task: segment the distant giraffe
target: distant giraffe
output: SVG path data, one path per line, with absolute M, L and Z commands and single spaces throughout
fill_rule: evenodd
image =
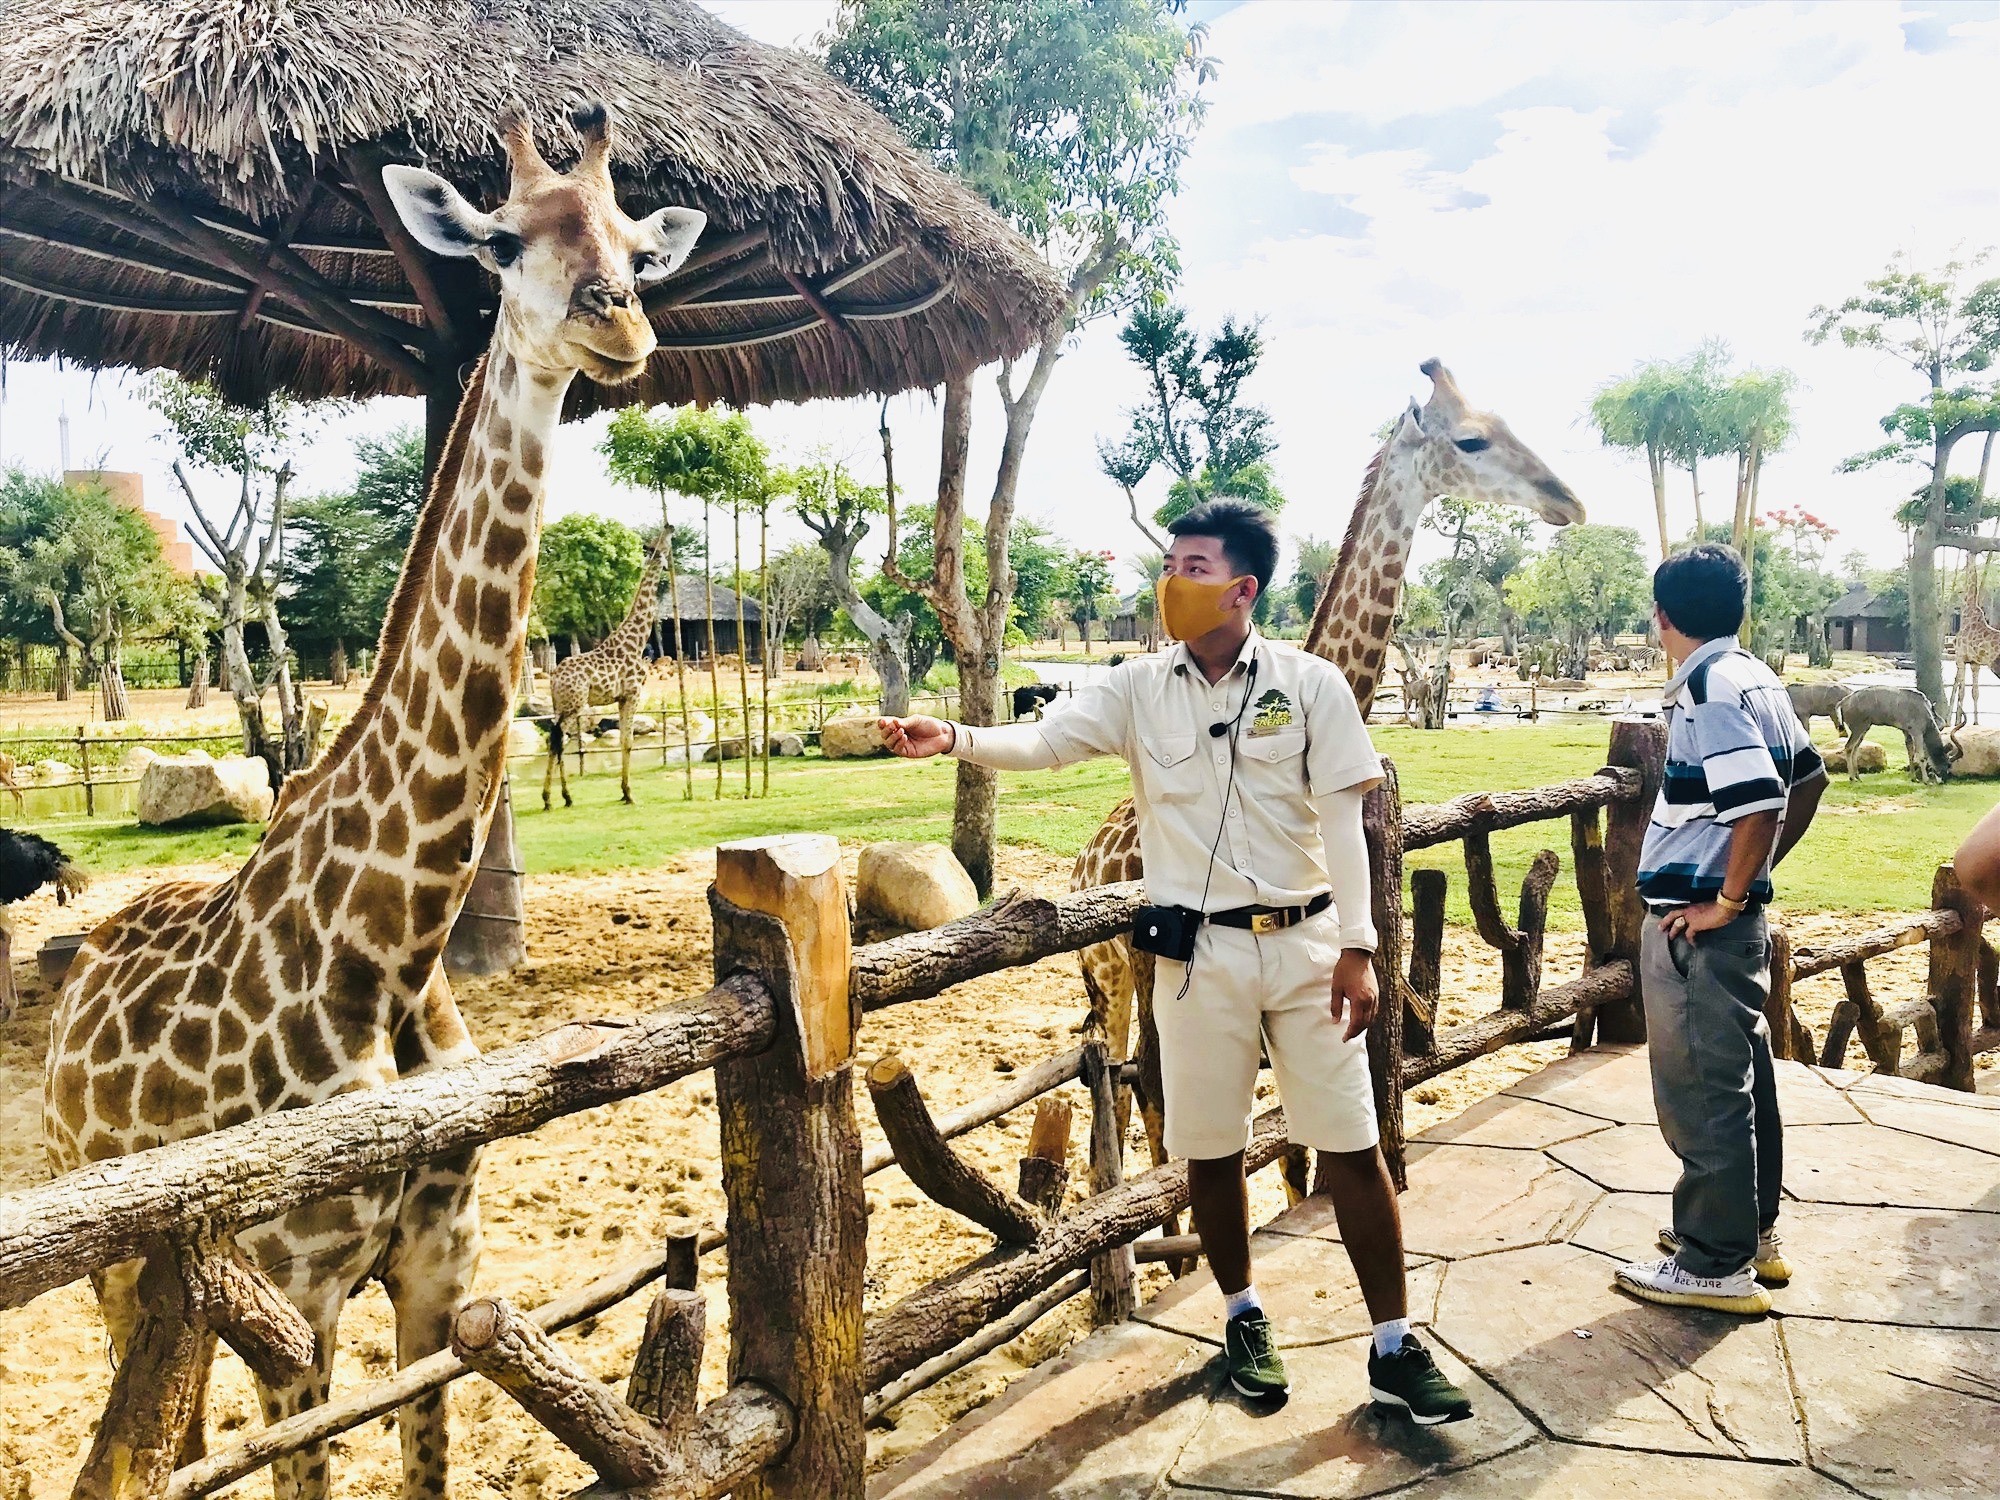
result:
M 388 608 L 374 674 L 355 713 L 319 764 L 288 779 L 262 841 L 236 876 L 216 886 L 184 880 L 157 886 L 87 936 L 51 1021 L 42 1113 L 47 1161 L 59 1173 L 362 1089 L 475 1055 L 440 962 L 501 790 L 512 694 L 525 652 L 541 523 L 545 462 L 574 376 L 614 385 L 638 376 L 658 344 L 635 283 L 664 276 L 685 260 L 706 220 L 696 211 L 668 207 L 636 223 L 614 201 L 607 112 L 599 105 L 578 112 L 582 158 L 568 174 L 549 167 L 518 117 L 502 127 L 511 167 L 507 201 L 484 214 L 431 172 L 390 165 L 384 183 L 412 235 L 435 255 L 476 257 L 500 282 L 500 303 L 488 353 L 473 368 Z M 318 1335 L 316 1363 L 295 1381 L 259 1392 L 269 1422 L 326 1400 L 341 1308 L 367 1278 L 382 1280 L 396 1314 L 400 1366 L 441 1350 L 472 1278 L 479 1240 L 471 1153 L 378 1180 L 242 1231 L 238 1242 L 292 1300 Z M 432 1391 L 398 1412 L 406 1500 L 442 1500 L 447 1488 L 445 1396 Z M 323 1440 L 271 1465 L 276 1500 L 324 1500 L 330 1484 Z M 136 1327 L 138 1261 L 95 1278 L 107 1327 L 122 1352 Z M 97 1455 L 124 1493 L 157 1492 L 129 1452 Z M 198 1402 L 184 1448 L 201 1451 Z M 171 1455 L 143 1455 L 148 1473 Z
M 1977 724 L 1981 668 L 1990 669 L 2000 676 L 2000 628 L 1996 628 L 1984 610 L 1980 595 L 1979 571 L 1969 558 L 1965 568 L 1966 578 L 1955 651 L 1956 667 L 1953 694 L 1953 717 L 1955 726 L 1963 727 L 1968 721 L 1964 706 L 1964 695 L 1969 684 L 1972 706 L 1970 722 Z
M 1434 358 L 1420 367 L 1434 384 L 1430 400 L 1421 408 L 1413 401 L 1366 471 L 1338 559 L 1323 585 L 1303 648 L 1332 660 L 1347 675 L 1364 719 L 1377 689 L 1408 555 L 1420 518 L 1432 499 L 1445 496 L 1525 507 L 1555 526 L 1580 522 L 1585 514 L 1578 498 L 1496 415 L 1468 408 L 1450 372 Z M 1154 1161 L 1165 1160 L 1157 1040 L 1151 1013 L 1153 961 L 1121 936 L 1083 949 L 1080 956 L 1089 1004 L 1089 1025 L 1122 1058 L 1129 1047 L 1135 994 L 1140 1022 L 1137 1055 L 1142 1113 Z M 1128 799 L 1117 806 L 1077 857 L 1072 874 L 1072 890 L 1144 877 L 1133 803 Z M 1295 1168 L 1288 1178 L 1295 1191 L 1304 1190 Z
M 648 665 L 643 649 L 656 621 L 658 581 L 666 567 L 672 529 L 665 527 L 646 560 L 639 585 L 625 619 L 594 649 L 571 656 L 556 666 L 551 675 L 551 723 L 542 797 L 545 810 L 551 807 L 551 781 L 560 775 L 563 803 L 572 806 L 563 759 L 563 743 L 566 730 L 581 736 L 587 708 L 615 703 L 618 710 L 621 763 L 621 801 L 633 803 L 630 780 L 632 714 L 646 679 Z

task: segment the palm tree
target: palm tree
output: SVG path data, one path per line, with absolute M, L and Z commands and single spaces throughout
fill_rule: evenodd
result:
M 1604 446 L 1630 451 L 1643 451 L 1647 460 L 1654 499 L 1660 554 L 1664 560 L 1671 548 L 1666 497 L 1666 466 L 1681 426 L 1687 392 L 1678 366 L 1662 360 L 1640 365 L 1631 375 L 1601 387 L 1593 399 L 1588 415 Z
M 1789 370 L 1749 370 L 1739 375 L 1720 391 L 1713 413 L 1717 435 L 1736 453 L 1738 464 L 1732 543 L 1748 564 L 1751 556 L 1750 535 L 1754 522 L 1757 492 L 1763 458 L 1782 448 L 1792 435 L 1793 419 L 1789 397 L 1797 379 Z

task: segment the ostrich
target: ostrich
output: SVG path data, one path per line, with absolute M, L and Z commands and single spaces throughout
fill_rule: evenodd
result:
M 69 898 L 83 889 L 87 877 L 53 842 L 34 834 L 0 827 L 0 1021 L 12 1020 L 18 1003 L 12 967 L 12 905 L 46 886 L 52 886 L 59 904 L 66 904 Z

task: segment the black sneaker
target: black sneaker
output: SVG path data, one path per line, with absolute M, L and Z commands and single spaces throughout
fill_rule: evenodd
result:
M 1226 1323 L 1224 1345 L 1226 1367 L 1230 1384 L 1241 1395 L 1253 1401 L 1275 1403 L 1289 1394 L 1289 1382 L 1284 1364 L 1278 1352 L 1271 1323 L 1262 1311 L 1253 1309 L 1230 1318 Z
M 1398 1410 L 1422 1427 L 1470 1419 L 1472 1411 L 1468 1396 L 1441 1373 L 1430 1354 L 1413 1335 L 1406 1335 L 1399 1350 L 1385 1356 L 1371 1350 L 1368 1362 L 1369 1393 L 1379 1409 Z

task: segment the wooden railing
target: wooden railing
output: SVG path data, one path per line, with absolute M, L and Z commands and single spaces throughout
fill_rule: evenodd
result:
M 1050 898 L 1014 897 L 956 923 L 853 950 L 836 841 L 806 835 L 722 846 L 713 891 L 715 987 L 632 1019 L 573 1025 L 472 1061 L 75 1171 L 50 1184 L 0 1197 L 0 1309 L 131 1258 L 145 1258 L 141 1313 L 75 1494 L 194 1500 L 475 1371 L 489 1377 L 621 1493 L 859 1499 L 868 1419 L 1010 1338 L 1062 1302 L 1087 1293 L 1099 1322 L 1131 1314 L 1137 1260 L 1183 1260 L 1196 1246 L 1150 1236 L 1189 1203 L 1185 1166 L 1171 1163 L 1125 1179 L 1120 1091 L 1131 1071 L 1096 1038 L 1026 1069 L 996 1092 L 948 1114 L 933 1116 L 914 1073 L 892 1054 L 864 1072 L 886 1143 L 863 1150 L 854 1108 L 855 1038 L 863 1015 L 1123 932 L 1142 898 L 1136 882 Z M 721 1127 L 726 1226 L 674 1223 L 656 1248 L 529 1312 L 491 1296 L 461 1308 L 450 1347 L 174 1471 L 199 1368 L 219 1334 L 264 1378 L 283 1379 L 311 1356 L 311 1331 L 231 1239 L 234 1232 L 326 1196 L 664 1084 L 712 1068 Z M 1643 917 L 1632 879 L 1663 756 L 1660 725 L 1619 722 L 1603 772 L 1553 786 L 1402 809 L 1394 775 L 1366 801 L 1384 1005 L 1369 1035 L 1386 1150 L 1401 1180 L 1403 1090 L 1510 1043 L 1545 1038 L 1643 1040 L 1635 971 Z M 1786 953 L 1772 1007 L 1796 1046 L 1788 982 L 1924 941 L 1933 944 L 1932 1021 L 1854 1000 L 1852 1022 L 1888 1054 L 1890 1032 L 1915 1029 L 1921 1049 L 1900 1071 L 1951 1079 L 1980 1043 L 1993 1041 L 1994 950 L 1978 940 L 1977 914 L 1941 875 L 1938 910 L 1819 952 Z M 995 1247 L 864 1322 L 865 1178 L 894 1164 L 931 1198 L 991 1232 Z M 1501 1003 L 1492 1014 L 1451 1027 L 1436 1024 L 1447 877 L 1431 869 L 1412 872 L 1405 935 L 1405 853 L 1460 842 L 1475 928 L 1500 957 Z M 1587 941 L 1581 976 L 1544 985 L 1541 958 L 1557 854 L 1533 858 L 1511 919 L 1499 902 L 1490 835 L 1534 821 L 1566 822 Z M 623 1394 L 596 1382 L 549 1336 L 661 1282 Z M 694 1394 L 706 1330 L 694 1284 L 696 1257 L 727 1246 L 731 1331 L 726 1394 L 698 1409 Z M 955 1137 L 1032 1103 L 1037 1117 L 1014 1183 L 997 1182 L 954 1149 Z M 1287 1152 L 1283 1112 L 1273 1109 L 1255 1120 L 1245 1166 L 1257 1172 Z M 1087 1102 L 1086 1195 L 1066 1193 L 1075 1081 Z M 1984 1030 L 1970 1031 L 1975 994 L 1986 1005 Z

